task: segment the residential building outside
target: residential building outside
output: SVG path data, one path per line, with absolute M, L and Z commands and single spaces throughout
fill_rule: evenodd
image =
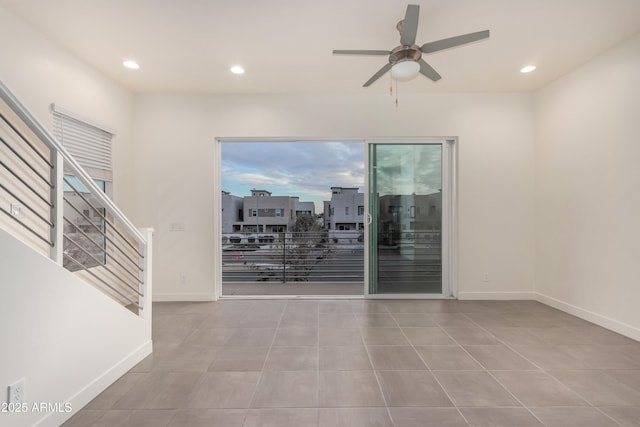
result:
M 364 193 L 358 192 L 358 187 L 331 187 L 331 201 L 324 202 L 325 216 L 325 228 L 329 230 L 335 230 L 342 231 L 353 230 L 360 231 L 364 230 Z
M 271 192 L 267 190 L 251 189 L 251 196 L 239 197 L 223 191 L 222 205 L 223 217 L 222 228 L 223 234 L 236 233 L 284 233 L 288 232 L 298 216 L 305 214 L 316 215 L 314 202 L 301 202 L 297 196 L 273 196 Z

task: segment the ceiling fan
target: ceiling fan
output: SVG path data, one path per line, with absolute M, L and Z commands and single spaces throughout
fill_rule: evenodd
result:
M 400 45 L 391 50 L 333 50 L 333 54 L 354 55 L 389 55 L 387 64 L 375 73 L 362 87 L 368 87 L 391 69 L 393 79 L 404 81 L 408 80 L 420 73 L 435 82 L 442 77 L 422 58 L 422 54 L 428 54 L 488 38 L 490 34 L 489 30 L 481 31 L 457 36 L 427 43 L 420 46 L 415 45 L 419 16 L 419 5 L 409 4 L 404 19 L 399 22 L 396 27 L 400 33 Z

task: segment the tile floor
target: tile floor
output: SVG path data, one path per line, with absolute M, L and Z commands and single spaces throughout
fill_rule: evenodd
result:
M 115 426 L 334 427 L 497 426 L 640 426 L 640 343 L 539 303 L 530 301 L 300 300 L 230 300 L 212 303 L 154 303 L 154 352 L 67 422 L 64 427 Z

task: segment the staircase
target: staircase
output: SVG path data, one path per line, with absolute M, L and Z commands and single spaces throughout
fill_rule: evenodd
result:
M 63 403 L 53 408 L 72 408 L 68 411 L 0 413 L 0 426 L 59 425 L 151 352 L 151 230 L 136 228 L 106 195 L 68 152 L 0 80 L 0 337 L 6 345 L 0 357 L 0 395 L 5 396 L 5 387 L 21 379 L 25 381 L 27 407 L 41 403 Z

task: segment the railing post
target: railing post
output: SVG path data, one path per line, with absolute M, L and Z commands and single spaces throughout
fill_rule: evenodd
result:
M 53 166 L 50 172 L 50 181 L 53 185 L 50 191 L 50 201 L 53 206 L 50 210 L 50 219 L 53 226 L 50 231 L 50 237 L 53 244 L 50 250 L 50 258 L 58 264 L 63 266 L 63 252 L 64 206 L 63 198 L 64 194 L 63 180 L 64 176 L 64 160 L 62 154 L 56 150 L 51 149 L 50 160 Z
M 145 257 L 140 259 L 140 266 L 142 270 L 140 274 L 142 282 L 139 286 L 139 291 L 143 295 L 139 297 L 139 305 L 143 308 L 139 312 L 139 316 L 146 320 L 151 320 L 152 312 L 152 244 L 153 228 L 142 228 L 138 229 L 145 239 L 145 243 L 142 252 Z

